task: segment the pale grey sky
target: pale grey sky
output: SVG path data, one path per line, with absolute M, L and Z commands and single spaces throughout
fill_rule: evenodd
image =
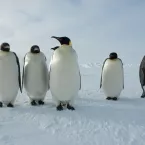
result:
M 80 63 L 98 62 L 102 62 L 108 55 L 111 51 L 116 51 L 125 63 L 131 63 L 136 64 L 140 62 L 145 52 L 145 0 L 4 0 L 0 0 L 0 43 L 6 41 L 10 43 L 13 50 L 17 52 L 20 57 L 23 57 L 27 51 L 29 51 L 31 45 L 35 44 L 39 45 L 42 51 L 49 57 L 51 53 L 50 48 L 60 44 L 55 40 L 50 38 L 52 35 L 59 36 L 68 36 L 72 40 L 73 48 L 77 51 L 79 58 Z

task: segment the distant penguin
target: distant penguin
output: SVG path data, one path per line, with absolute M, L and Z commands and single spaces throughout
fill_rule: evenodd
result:
M 119 59 L 117 53 L 113 52 L 111 54 L 110 52 L 109 58 L 106 59 L 103 64 L 101 77 L 100 88 L 102 87 L 107 98 L 105 99 L 110 100 L 117 100 L 121 93 L 121 92 L 124 88 L 124 77 L 123 64 L 121 59 Z
M 142 88 L 143 92 L 141 96 L 141 98 L 145 98 L 145 56 L 144 56 L 141 62 L 139 70 L 140 83 Z
M 21 92 L 22 92 L 21 85 L 21 80 L 20 67 L 19 60 L 15 52 L 10 51 L 10 45 L 7 43 L 2 43 L 0 49 L 1 49 L 0 52 L 0 107 L 3 107 L 3 104 L 7 105 L 7 107 L 14 107 L 14 103 L 18 93 L 19 87 Z
M 56 50 L 60 47 L 59 46 L 55 46 L 57 47 L 50 48 L 55 51 Z
M 57 107 L 55 108 L 59 111 L 63 110 L 64 105 L 65 106 L 70 110 L 75 110 L 75 108 L 73 106 L 74 101 L 76 96 L 77 96 L 79 91 L 81 88 L 81 77 L 79 68 L 78 59 L 76 51 L 72 48 L 71 41 L 68 37 L 57 37 L 53 36 L 51 37 L 56 39 L 60 42 L 61 46 L 57 46 L 51 49 L 55 51 L 54 52 L 51 59 L 50 66 L 50 90 L 53 98 L 55 102 Z
M 31 105 L 35 106 L 38 102 L 39 105 L 43 105 L 44 103 L 44 99 L 48 90 L 49 90 L 48 70 L 46 62 L 46 58 L 45 56 L 40 50 L 39 46 L 35 45 L 33 45 L 30 50 L 31 51 L 27 53 L 24 58 L 23 75 L 22 79 L 23 77 L 22 85 L 23 87 L 23 83 L 28 96 L 29 96 L 31 103 Z

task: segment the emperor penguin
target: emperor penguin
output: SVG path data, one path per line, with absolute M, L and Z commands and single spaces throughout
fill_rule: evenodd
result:
M 41 52 L 39 46 L 37 45 L 33 45 L 30 50 L 30 52 L 26 53 L 25 57 L 24 58 L 23 73 L 22 78 L 22 88 L 24 84 L 24 87 L 30 100 L 32 106 L 36 106 L 37 104 L 42 105 L 44 104 L 44 100 L 47 92 L 49 89 L 49 85 L 48 70 L 46 60 L 46 58 L 43 52 Z
M 110 52 L 109 58 L 106 59 L 103 64 L 101 78 L 100 84 L 100 88 L 102 87 L 105 94 L 107 98 L 105 99 L 110 100 L 117 100 L 121 93 L 121 92 L 124 88 L 124 77 L 123 64 L 121 59 L 119 58 L 118 57 L 117 53 L 113 52 L 111 54 Z
M 65 107 L 70 110 L 75 110 L 74 106 L 73 106 L 75 98 L 77 97 L 78 93 L 81 88 L 81 76 L 78 61 L 78 57 L 76 52 L 73 48 L 71 44 L 71 40 L 67 37 L 58 37 L 52 36 L 52 38 L 54 38 L 58 40 L 60 42 L 61 46 L 57 46 L 50 49 L 54 50 L 53 54 L 51 58 L 50 65 L 50 82 L 49 80 L 50 89 L 52 96 L 52 97 L 56 104 L 56 109 L 59 111 L 63 110 L 64 106 Z
M 7 105 L 7 107 L 14 107 L 14 103 L 18 93 L 19 89 L 19 87 L 21 92 L 22 92 L 21 83 L 21 79 L 20 68 L 19 59 L 16 53 L 11 51 L 10 50 L 10 45 L 7 43 L 5 42 L 1 44 L 0 51 L 0 107 L 3 107 L 3 104 Z
M 139 68 L 139 72 L 140 82 L 143 92 L 141 96 L 141 98 L 145 98 L 145 55 L 142 60 Z

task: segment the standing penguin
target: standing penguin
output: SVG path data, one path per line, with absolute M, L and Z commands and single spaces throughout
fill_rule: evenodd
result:
M 14 107 L 14 105 L 13 105 L 18 93 L 19 87 L 21 92 L 22 92 L 21 85 L 21 80 L 20 67 L 19 60 L 15 52 L 10 51 L 10 45 L 7 43 L 3 43 L 1 44 L 0 57 L 0 107 L 3 107 L 3 104 L 7 105 L 7 107 Z
M 141 98 L 145 98 L 145 56 L 144 56 L 141 62 L 139 72 L 140 82 L 143 92 Z
M 119 59 L 117 53 L 113 52 L 111 54 L 110 52 L 109 58 L 106 59 L 103 64 L 101 77 L 100 88 L 102 87 L 104 91 L 104 92 L 107 97 L 106 99 L 109 100 L 117 100 L 120 95 L 121 92 L 124 88 L 124 79 L 123 64 L 121 59 Z
M 37 105 L 37 102 L 39 105 L 43 105 L 44 103 L 44 99 L 48 90 L 49 90 L 48 75 L 48 70 L 46 62 L 46 58 L 45 56 L 40 50 L 39 46 L 35 45 L 34 44 L 31 48 L 30 52 L 28 52 L 25 56 L 24 61 L 23 72 L 23 76 L 22 87 L 24 83 L 24 87 L 27 92 L 27 96 L 28 95 L 31 101 L 31 105 Z
M 75 108 L 73 106 L 73 102 L 78 93 L 81 88 L 81 77 L 78 62 L 78 58 L 76 52 L 72 47 L 70 39 L 67 37 L 58 37 L 52 36 L 52 38 L 54 38 L 58 40 L 60 42 L 61 46 L 52 48 L 54 51 L 54 52 L 51 59 L 50 66 L 50 81 L 49 86 L 50 84 L 50 89 L 52 96 L 55 101 L 57 106 L 56 109 L 59 111 L 63 110 L 63 106 L 65 106 L 70 110 L 75 110 Z

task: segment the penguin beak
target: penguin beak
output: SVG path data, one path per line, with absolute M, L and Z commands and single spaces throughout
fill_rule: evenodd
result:
M 51 38 L 55 38 L 56 39 L 60 42 L 61 41 L 61 37 L 52 36 Z
M 57 39 L 59 37 L 53 36 L 50 38 L 56 38 Z
M 57 39 L 60 43 L 62 45 L 68 45 L 72 46 L 70 39 L 66 37 L 59 37 L 54 36 L 50 37 L 53 38 Z

